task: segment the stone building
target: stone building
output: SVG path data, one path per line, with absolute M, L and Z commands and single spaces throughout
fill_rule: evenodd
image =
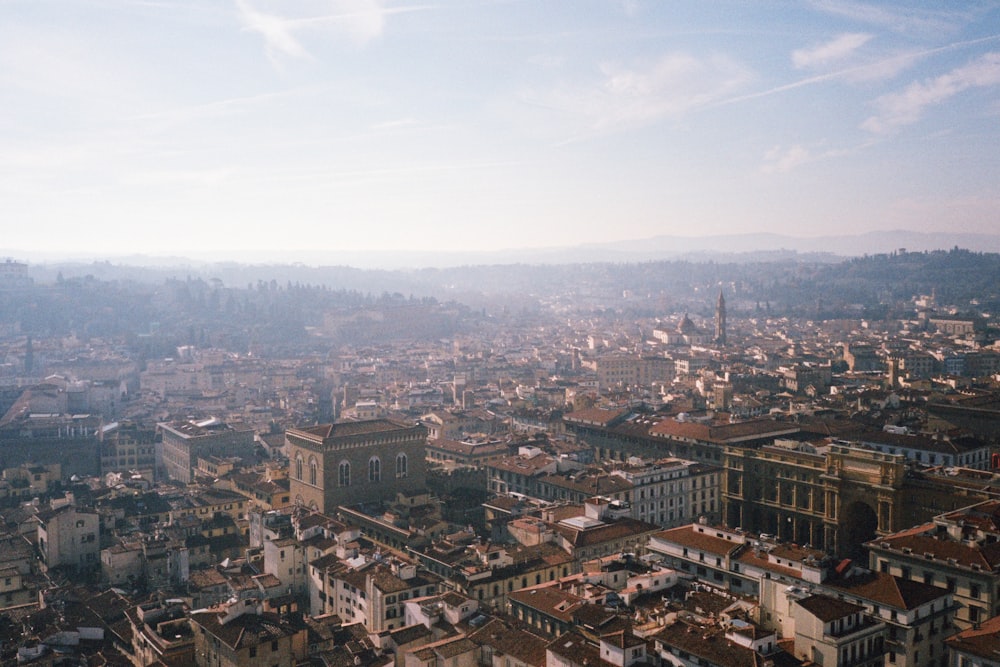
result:
M 946 590 L 953 594 L 958 607 L 954 621 L 961 630 L 972 627 L 995 615 L 1000 598 L 1000 551 L 996 548 L 1000 537 L 1000 501 L 990 500 L 956 511 L 941 514 L 928 523 L 877 538 L 866 545 L 870 550 L 871 569 L 889 573 L 904 579 L 920 581 Z
M 440 577 L 421 570 L 414 564 L 386 558 L 384 561 L 370 563 L 362 568 L 348 569 L 329 574 L 324 583 L 326 599 L 345 623 L 361 622 L 370 633 L 377 633 L 402 627 L 404 623 L 405 602 L 409 600 L 437 594 L 439 590 Z
M 251 428 L 227 424 L 215 418 L 201 421 L 182 421 L 167 423 L 161 423 L 157 426 L 162 434 L 162 467 L 168 478 L 190 484 L 193 478 L 193 471 L 199 458 L 220 457 L 239 457 L 245 460 L 252 460 L 254 453 L 254 432 Z
M 115 422 L 104 427 L 102 431 L 100 472 L 102 477 L 114 472 L 125 473 L 138 472 L 152 479 L 155 474 L 155 451 L 156 429 L 151 425 L 129 422 Z
M 296 618 L 282 616 L 266 610 L 259 601 L 250 599 L 232 601 L 221 607 L 195 611 L 190 614 L 190 621 L 194 630 L 195 644 L 195 664 L 201 667 L 249 666 L 254 667 L 291 667 L 302 664 L 308 656 L 308 631 L 306 625 Z
M 886 663 L 884 646 L 886 625 L 870 617 L 863 606 L 825 595 L 815 594 L 796 601 L 794 607 L 796 616 L 794 653 L 803 660 L 811 660 L 817 664 L 832 667 L 880 667 Z
M 62 566 L 77 569 L 93 569 L 99 566 L 99 517 L 96 512 L 80 510 L 70 504 L 58 508 L 39 512 L 36 518 L 38 525 L 38 545 L 42 560 L 46 569 Z
M 397 492 L 422 490 L 426 483 L 426 466 L 425 459 L 426 429 L 421 425 L 410 425 L 386 419 L 334 423 L 299 429 L 291 428 L 286 433 L 286 448 L 290 462 L 290 492 L 294 503 L 311 507 L 325 513 L 333 512 L 340 505 L 348 506 L 395 497 Z
M 632 509 L 631 518 L 657 524 L 662 527 L 670 527 L 691 523 L 704 516 L 710 523 L 719 523 L 721 516 L 721 491 L 722 469 L 713 466 L 679 459 L 666 458 L 651 462 L 631 457 L 626 464 L 612 471 L 611 475 L 623 478 L 634 485 L 629 500 Z
M 726 525 L 772 535 L 780 539 L 813 546 L 832 554 L 853 557 L 864 557 L 859 547 L 866 541 L 907 529 L 916 524 L 930 521 L 944 510 L 953 510 L 993 495 L 985 472 L 963 486 L 963 478 L 955 475 L 935 475 L 913 468 L 913 461 L 897 448 L 894 452 L 880 451 L 862 441 L 830 440 L 814 444 L 779 439 L 772 445 L 757 448 L 725 447 L 723 501 L 723 520 Z
M 809 544 L 832 553 L 847 554 L 867 539 L 901 529 L 903 524 L 905 462 L 903 457 L 839 444 L 817 447 L 792 441 L 779 441 L 775 444 L 754 449 L 732 446 L 725 448 L 724 514 L 727 525 L 772 535 L 799 544 Z
M 88 414 L 67 414 L 30 411 L 32 405 L 23 398 L 0 419 L 0 468 L 14 467 L 27 463 L 44 465 L 61 464 L 62 474 L 67 477 L 74 475 L 84 476 L 99 475 L 101 468 L 100 451 L 103 421 L 100 416 Z
M 674 361 L 666 356 L 644 355 L 636 355 L 620 353 L 614 353 L 599 357 L 595 362 L 598 385 L 603 389 L 619 386 L 631 386 L 648 387 L 654 383 L 667 384 L 673 380 L 674 374 Z

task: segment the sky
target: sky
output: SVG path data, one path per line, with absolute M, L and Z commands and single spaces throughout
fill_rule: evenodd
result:
M 88 254 L 271 253 L 369 251 L 475 251 L 572 245 L 671 235 L 689 236 L 765 232 L 810 237 L 888 229 L 1000 233 L 1000 2 L 942 2 L 598 0 L 0 0 L 0 245 L 6 252 Z

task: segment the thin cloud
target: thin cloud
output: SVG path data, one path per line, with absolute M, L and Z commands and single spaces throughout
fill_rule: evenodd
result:
M 1000 34 L 958 42 L 918 52 L 899 54 L 877 61 L 845 68 L 835 71 L 808 77 L 772 88 L 743 95 L 735 96 L 720 100 L 709 105 L 711 107 L 728 105 L 769 96 L 812 85 L 838 79 L 847 79 L 863 77 L 873 72 L 898 69 L 918 59 L 932 55 L 974 45 L 1000 40 Z
M 582 114 L 588 121 L 587 134 L 599 133 L 643 126 L 667 118 L 677 118 L 693 109 L 706 105 L 727 95 L 746 84 L 754 76 L 744 66 L 724 56 L 717 56 L 701 59 L 685 53 L 673 53 L 643 67 L 628 67 L 617 64 L 605 64 L 600 69 L 602 78 L 596 86 L 565 89 L 549 97 L 538 106 Z
M 327 86 L 323 85 L 311 85 L 285 90 L 219 100 L 201 104 L 182 107 L 135 115 L 129 119 L 148 121 L 157 121 L 171 124 L 209 118 L 216 118 L 229 116 L 247 112 L 256 107 L 278 100 L 311 94 L 322 91 Z
M 311 56 L 300 39 L 300 33 L 305 30 L 332 30 L 352 44 L 363 45 L 381 36 L 384 31 L 387 17 L 391 15 L 434 9 L 434 5 L 423 5 L 393 8 L 384 7 L 381 0 L 339 0 L 333 5 L 341 11 L 322 13 L 311 12 L 299 3 L 283 3 L 279 5 L 284 14 L 266 12 L 251 6 L 247 0 L 234 0 L 245 30 L 258 33 L 263 37 L 268 56 L 273 59 L 281 54 L 295 58 L 307 58 Z
M 246 29 L 258 33 L 263 37 L 268 55 L 272 59 L 279 53 L 294 57 L 302 58 L 308 55 L 305 49 L 293 34 L 293 28 L 286 18 L 258 11 L 251 6 L 244 0 L 235 0 L 240 13 L 240 18 Z
M 760 169 L 764 174 L 782 173 L 789 172 L 804 165 L 824 160 L 846 156 L 873 145 L 873 141 L 867 141 L 857 146 L 845 148 L 831 148 L 817 151 L 798 144 L 787 147 L 775 146 L 764 155 Z
M 810 152 L 804 147 L 798 144 L 787 148 L 775 147 L 768 152 L 764 157 L 764 163 L 761 168 L 764 173 L 787 172 L 804 163 L 810 160 L 811 156 Z
M 909 34 L 938 34 L 953 32 L 958 25 L 969 22 L 968 13 L 953 10 L 947 11 L 928 10 L 918 5 L 891 8 L 886 6 L 841 0 L 814 0 L 811 5 L 819 11 L 857 22 L 881 27 L 898 33 Z
M 1000 84 L 1000 52 L 989 52 L 970 63 L 938 77 L 920 82 L 914 82 L 902 91 L 885 95 L 877 99 L 875 104 L 879 112 L 869 118 L 861 125 L 864 129 L 877 134 L 889 132 L 903 126 L 915 123 L 920 119 L 927 108 L 941 104 L 969 89 L 994 86 Z
M 792 62 L 797 69 L 804 69 L 827 65 L 832 62 L 843 60 L 853 54 L 872 39 L 873 35 L 864 33 L 847 33 L 838 36 L 831 41 L 806 49 L 795 50 L 792 54 Z

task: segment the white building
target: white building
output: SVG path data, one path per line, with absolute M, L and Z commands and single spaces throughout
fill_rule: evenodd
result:
M 38 544 L 44 564 L 47 569 L 60 566 L 83 569 L 96 568 L 100 564 L 99 515 L 95 512 L 82 511 L 71 505 L 67 505 L 57 509 L 40 512 L 36 517 L 38 524 Z

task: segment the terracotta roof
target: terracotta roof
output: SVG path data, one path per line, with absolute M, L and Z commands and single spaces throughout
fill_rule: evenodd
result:
M 977 656 L 994 662 L 1000 653 L 1000 616 L 995 616 L 985 621 L 976 628 L 970 628 L 946 639 L 945 642 L 951 650 Z
M 885 573 L 877 572 L 838 581 L 827 582 L 828 587 L 855 597 L 898 609 L 910 610 L 949 595 L 947 590 L 920 582 L 901 578 Z
M 589 642 L 579 632 L 571 631 L 562 635 L 548 644 L 546 650 L 561 658 L 559 664 L 584 665 L 610 665 L 601 659 L 599 647 Z
M 448 660 L 457 656 L 473 652 L 478 648 L 477 644 L 465 637 L 459 637 L 455 638 L 450 638 L 438 644 L 435 648 L 436 653 L 444 660 Z
M 457 454 L 468 456 L 478 455 L 479 456 L 487 456 L 506 452 L 510 449 L 506 443 L 500 442 L 488 442 L 482 443 L 466 442 L 440 438 L 428 442 L 427 449 L 437 449 Z
M 782 543 L 772 547 L 769 552 L 772 557 L 784 559 L 791 561 L 800 562 L 808 559 L 811 557 L 816 560 L 820 560 L 825 557 L 825 553 L 820 550 L 808 548 L 794 544 Z
M 660 437 L 686 439 L 721 444 L 794 434 L 800 430 L 797 425 L 766 419 L 726 424 L 708 424 L 670 419 L 666 419 L 652 426 L 649 431 L 651 435 Z
M 509 471 L 517 474 L 528 475 L 538 474 L 541 469 L 551 464 L 556 459 L 543 453 L 530 458 L 519 456 L 509 456 L 492 462 L 487 465 L 492 468 Z
M 507 496 L 497 495 L 487 501 L 482 505 L 492 508 L 504 510 L 511 510 L 522 501 L 521 500 L 512 496 Z
M 921 435 L 898 434 L 881 431 L 867 431 L 858 435 L 857 439 L 862 442 L 909 449 L 955 454 L 959 454 L 987 447 L 987 443 L 972 437 L 957 438 L 953 440 L 937 439 Z
M 432 630 L 421 623 L 417 624 L 403 627 L 389 632 L 391 637 L 396 646 L 401 647 L 421 639 L 433 636 Z
M 662 531 L 655 534 L 651 538 L 677 544 L 683 547 L 693 548 L 719 555 L 727 555 L 742 545 L 743 543 L 716 537 L 707 533 L 698 532 L 692 524 Z
M 619 630 L 615 632 L 601 635 L 601 641 L 617 648 L 624 649 L 645 644 L 644 640 L 637 637 L 633 634 L 625 630 Z
M 845 617 L 865 610 L 864 607 L 825 595 L 812 595 L 796 602 L 799 605 L 824 623 Z
M 972 524 L 981 530 L 1000 533 L 1000 500 L 988 500 L 971 507 L 961 509 L 947 514 L 946 518 L 953 521 L 961 520 L 967 525 Z
M 384 594 L 391 594 L 429 585 L 436 583 L 437 579 L 432 579 L 422 574 L 409 579 L 402 579 L 391 571 L 386 565 L 377 564 L 363 570 L 353 570 L 342 575 L 338 574 L 337 577 L 362 590 L 367 588 L 367 581 L 370 577 L 374 586 Z
M 612 541 L 624 537 L 657 531 L 659 527 L 653 524 L 630 518 L 622 518 L 615 521 L 591 528 L 579 529 L 559 523 L 553 525 L 553 529 L 564 537 L 573 546 L 578 548 Z
M 306 434 L 324 439 L 381 433 L 404 429 L 412 429 L 413 425 L 401 423 L 386 419 L 341 422 L 330 424 L 323 424 L 299 429 L 291 428 L 286 431 L 288 435 L 301 435 Z
M 575 476 L 559 473 L 545 475 L 539 479 L 539 483 L 545 483 L 557 488 L 563 488 L 580 492 L 591 495 L 600 495 L 620 493 L 631 491 L 635 485 L 619 475 L 612 475 L 601 472 L 596 474 L 584 474 Z
M 503 654 L 532 667 L 546 667 L 546 645 L 547 641 L 525 630 L 514 628 L 498 619 L 493 619 L 467 637 L 478 645 L 492 647 L 494 654 Z
M 214 568 L 207 568 L 209 569 L 195 570 L 191 571 L 189 578 L 189 584 L 196 589 L 214 586 L 226 586 L 227 580 L 225 576 Z
M 342 530 L 347 528 L 346 524 L 318 512 L 312 512 L 299 518 L 299 530 L 304 530 L 311 527 L 318 526 L 327 526 Z
M 569 623 L 573 620 L 573 612 L 579 607 L 587 603 L 581 598 L 566 591 L 550 586 L 544 585 L 540 587 L 527 588 L 509 592 L 508 597 L 511 601 L 536 610 L 546 615 L 560 620 Z
M 740 553 L 736 558 L 737 561 L 746 565 L 751 565 L 770 572 L 795 577 L 801 577 L 801 571 L 795 567 L 780 565 L 770 560 L 768 553 L 764 552 L 758 555 L 755 549 L 747 548 Z
M 950 539 L 939 539 L 924 533 L 917 534 L 904 532 L 876 539 L 868 543 L 868 546 L 883 549 L 887 548 L 897 551 L 908 549 L 919 558 L 929 553 L 935 561 L 954 562 L 955 565 L 970 568 L 977 567 L 989 571 L 1000 566 L 1000 544 L 986 545 L 970 545 Z
M 676 647 L 714 664 L 730 667 L 758 667 L 757 654 L 751 649 L 740 646 L 726 639 L 721 628 L 706 628 L 679 621 L 663 628 L 653 636 L 656 641 L 668 646 Z
M 598 408 L 590 408 L 572 412 L 568 414 L 564 415 L 564 420 L 583 423 L 605 427 L 624 416 L 627 412 L 618 410 L 609 410 Z
M 246 647 L 255 646 L 295 634 L 298 630 L 275 614 L 269 613 L 258 614 L 246 613 L 231 620 L 224 625 L 220 621 L 221 615 L 217 609 L 192 613 L 190 618 L 236 651 Z

